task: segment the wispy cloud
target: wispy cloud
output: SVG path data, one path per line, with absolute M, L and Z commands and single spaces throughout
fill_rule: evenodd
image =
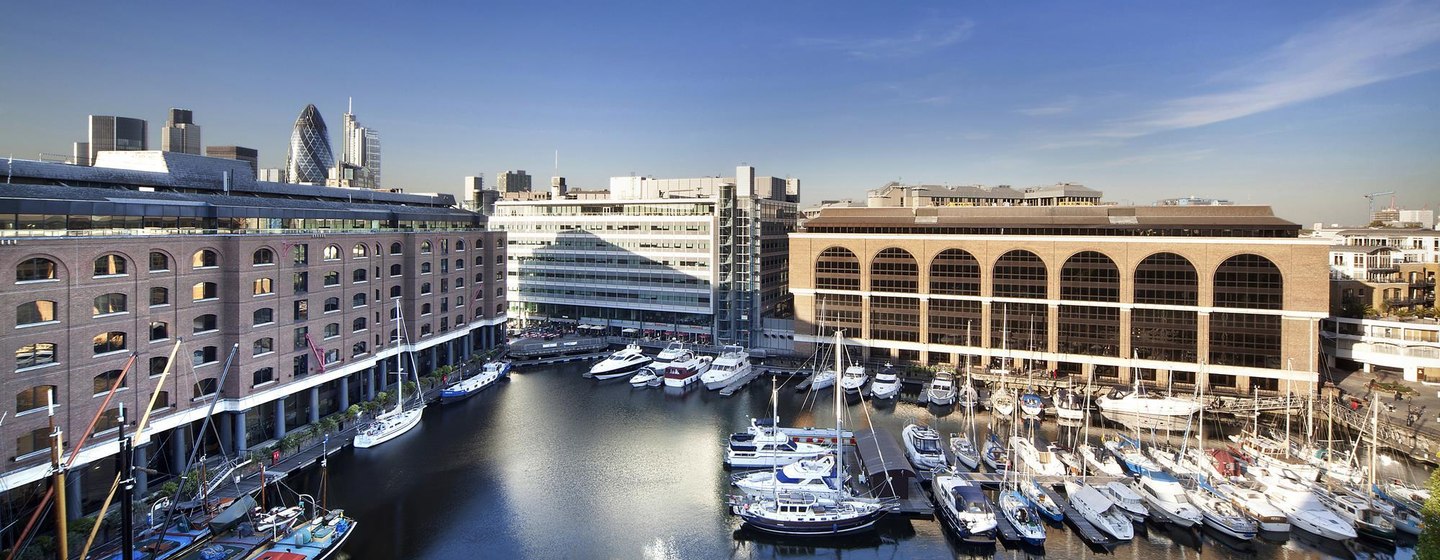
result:
M 801 38 L 794 41 L 799 46 L 820 50 L 839 51 L 857 59 L 871 60 L 875 59 L 911 57 L 953 45 L 963 41 L 970 37 L 975 26 L 974 22 L 967 20 L 934 25 L 914 31 L 907 35 L 873 38 Z
M 1257 60 L 1219 74 L 1212 79 L 1214 83 L 1242 82 L 1228 89 L 1171 100 L 1132 118 L 1118 121 L 1097 133 L 1099 137 L 1130 138 L 1167 130 L 1198 127 L 1244 117 L 1327 96 L 1360 87 L 1440 68 L 1440 58 L 1412 55 L 1440 42 L 1440 6 L 1433 2 L 1414 2 L 1402 0 L 1385 4 L 1372 10 L 1336 19 L 1295 35 Z
M 1096 162 L 1088 167 L 1101 168 L 1115 168 L 1158 163 L 1174 163 L 1203 160 L 1214 152 L 1214 148 L 1201 149 L 1184 151 L 1168 151 L 1134 155 Z
M 1048 105 L 1024 108 L 1015 111 L 1026 116 L 1035 117 L 1050 116 L 1064 114 L 1070 112 L 1076 108 L 1079 102 L 1078 96 L 1068 96 L 1063 99 Z

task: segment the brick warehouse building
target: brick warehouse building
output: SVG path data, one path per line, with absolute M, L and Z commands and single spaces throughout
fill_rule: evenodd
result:
M 935 207 L 827 207 L 790 237 L 790 280 L 796 303 L 797 351 L 813 350 L 818 320 L 828 335 L 840 327 L 864 349 L 867 359 L 962 365 L 967 355 L 994 365 L 1004 356 L 1035 360 L 1063 373 L 1094 373 L 1097 383 L 1129 383 L 1133 374 L 1161 386 L 1192 390 L 1201 369 L 1208 371 L 1210 388 L 1219 391 L 1282 391 L 1282 379 L 1314 384 L 1318 363 L 1317 324 L 1328 312 L 1327 243 L 1298 237 L 1299 226 L 1277 218 L 1264 206 L 1211 206 Z
M 137 360 L 79 460 L 106 470 L 117 447 L 112 438 L 120 402 L 131 428 L 154 393 L 161 393 L 148 430 L 137 438 L 138 457 L 162 473 L 174 473 L 198 439 L 207 455 L 236 454 L 368 398 L 396 382 L 396 306 L 403 311 L 407 336 L 422 375 L 440 365 L 457 364 L 505 340 L 505 234 L 487 231 L 484 216 L 454 208 L 454 197 L 259 182 L 245 162 L 175 153 L 107 152 L 91 167 L 27 161 L 5 161 L 6 184 L 0 185 L 0 263 L 13 285 L 1 295 L 3 351 L 17 357 L 1 377 L 0 455 L 5 461 L 0 488 L 17 489 L 46 476 L 48 440 L 46 401 L 51 388 L 57 396 L 57 421 L 71 446 L 96 412 L 115 377 L 133 354 Z M 93 476 L 78 475 L 94 469 L 73 469 L 75 512 L 92 510 L 113 470 Z M 207 408 L 218 393 L 214 433 L 198 433 Z M 181 347 L 164 387 L 155 384 L 178 340 Z M 223 387 L 218 385 L 232 347 L 238 349 Z

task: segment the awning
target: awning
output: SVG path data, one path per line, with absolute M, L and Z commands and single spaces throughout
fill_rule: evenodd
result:
M 627 334 L 635 333 L 639 332 L 637 329 L 633 328 L 626 328 L 621 330 L 622 333 Z

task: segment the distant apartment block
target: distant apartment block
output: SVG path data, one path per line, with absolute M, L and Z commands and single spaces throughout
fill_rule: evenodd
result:
M 518 192 L 530 192 L 532 188 L 532 177 L 523 170 L 497 172 L 495 183 L 495 189 L 503 193 Z

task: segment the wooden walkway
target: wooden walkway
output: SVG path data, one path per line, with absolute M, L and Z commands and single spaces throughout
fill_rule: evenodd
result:
M 719 394 L 724 397 L 729 397 L 742 389 L 752 381 L 763 373 L 763 368 L 752 366 L 750 372 L 740 378 L 733 381 L 728 385 L 719 390 Z

